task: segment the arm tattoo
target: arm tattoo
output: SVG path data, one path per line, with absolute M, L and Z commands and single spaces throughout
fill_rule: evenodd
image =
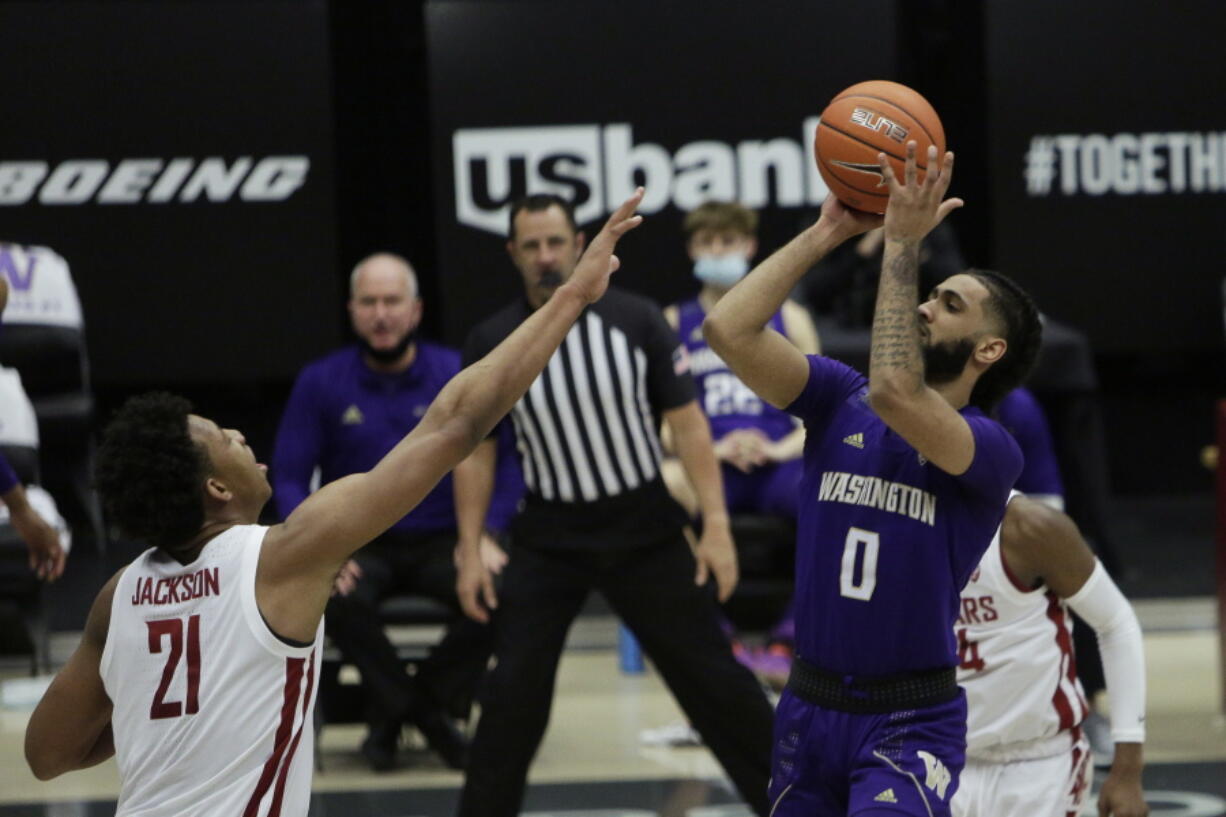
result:
M 880 279 L 872 330 L 870 365 L 870 378 L 904 376 L 904 381 L 918 389 L 923 384 L 923 366 L 919 337 L 917 288 L 918 284 L 919 243 L 909 243 L 899 247 L 887 248 Z

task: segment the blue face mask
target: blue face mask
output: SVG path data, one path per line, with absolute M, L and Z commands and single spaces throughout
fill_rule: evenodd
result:
M 742 255 L 733 253 L 722 255 L 708 255 L 700 256 L 694 263 L 694 274 L 697 279 L 705 283 L 724 289 L 731 288 L 745 276 L 749 270 L 748 260 Z

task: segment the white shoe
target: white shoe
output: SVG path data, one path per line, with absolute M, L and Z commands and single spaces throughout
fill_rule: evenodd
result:
M 671 746 L 675 747 L 696 746 L 702 746 L 701 735 L 686 722 L 678 721 L 668 725 L 652 729 L 645 729 L 640 732 L 639 739 L 642 744 L 654 746 Z

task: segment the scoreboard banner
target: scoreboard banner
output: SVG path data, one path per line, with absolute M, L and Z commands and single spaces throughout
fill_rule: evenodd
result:
M 996 265 L 1020 279 L 1050 313 L 1086 331 L 1095 349 L 1102 352 L 1173 351 L 1221 347 L 1221 287 L 1225 271 L 1217 238 L 1226 222 L 1226 108 L 1216 103 L 1226 95 L 1219 34 L 1226 29 L 1226 7 L 1216 0 L 1188 0 L 1175 6 L 1117 3 L 1105 0 L 1015 2 L 993 0 L 986 5 L 990 150 Z
M 66 261 L 80 296 L 95 382 L 139 385 L 285 378 L 341 338 L 333 213 L 331 110 L 326 3 L 322 0 L 135 0 L 121 3 L 59 0 L 0 3 L 0 25 L 10 46 L 5 51 L 7 125 L 0 133 L 0 243 L 49 247 Z M 13 252 L 0 265 L 18 296 L 40 272 L 19 262 L 28 255 Z
M 445 331 L 450 341 L 460 342 L 469 328 L 523 291 L 505 250 L 509 204 L 526 193 L 551 192 L 571 198 L 589 235 L 641 183 L 648 189 L 641 209 L 647 222 L 617 248 L 623 264 L 614 282 L 667 302 L 696 291 L 680 230 L 683 213 L 710 199 L 735 199 L 760 211 L 763 253 L 787 240 L 817 211 L 827 192 L 813 160 L 812 145 L 818 115 L 836 92 L 862 79 L 892 77 L 895 59 L 894 4 L 881 0 L 850 4 L 711 0 L 701 8 L 642 0 L 611 4 L 549 0 L 540 2 L 430 2 L 427 7 L 438 248 Z

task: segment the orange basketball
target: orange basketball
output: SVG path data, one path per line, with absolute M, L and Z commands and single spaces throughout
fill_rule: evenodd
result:
M 925 177 L 928 147 L 934 144 L 942 157 L 946 148 L 943 127 L 935 110 L 919 93 L 903 85 L 888 81 L 876 80 L 856 84 L 839 93 L 821 114 L 815 141 L 815 156 L 820 173 L 832 193 L 848 206 L 868 212 L 881 213 L 885 211 L 889 196 L 877 157 L 879 152 L 886 152 L 899 180 L 903 178 L 906 143 L 913 140 L 917 143 L 917 159 L 920 181 Z

